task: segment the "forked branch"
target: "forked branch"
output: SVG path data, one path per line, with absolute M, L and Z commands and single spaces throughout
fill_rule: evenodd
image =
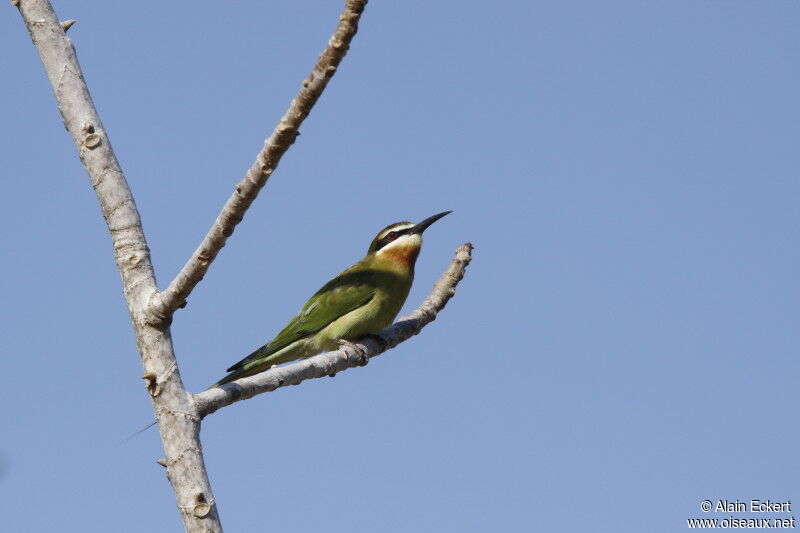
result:
M 463 278 L 466 268 L 471 260 L 472 246 L 469 242 L 457 248 L 455 257 L 448 268 L 434 286 L 433 290 L 417 309 L 391 326 L 357 344 L 347 345 L 338 350 L 321 354 L 291 365 L 276 367 L 251 377 L 242 378 L 227 384 L 207 390 L 194 396 L 195 405 L 199 416 L 204 417 L 221 408 L 265 392 L 269 392 L 288 385 L 296 385 L 305 380 L 335 374 L 348 368 L 365 365 L 369 359 L 382 353 L 420 332 L 423 327 L 435 319 L 438 312 L 442 310 L 455 292 L 456 285 Z
M 357 31 L 359 20 L 368 0 L 347 0 L 337 28 L 313 69 L 269 138 L 253 164 L 226 203 L 206 236 L 167 289 L 155 295 L 150 301 L 150 311 L 160 320 L 168 320 L 175 310 L 185 305 L 185 300 L 203 277 L 230 235 L 269 178 L 284 154 L 295 140 L 301 125 L 333 76 L 348 50 L 351 41 Z
M 329 44 L 254 163 L 223 208 L 212 227 L 190 259 L 165 291 L 159 293 L 139 215 L 132 195 L 92 101 L 70 39 L 65 34 L 70 21 L 60 23 L 48 0 L 11 0 L 18 7 L 42 60 L 62 115 L 89 175 L 111 235 L 116 261 L 122 277 L 125 298 L 130 312 L 164 448 L 168 479 L 173 487 L 186 532 L 221 532 L 221 524 L 205 466 L 199 436 L 201 419 L 224 406 L 280 387 L 331 374 L 359 365 L 417 333 L 436 316 L 452 296 L 471 258 L 472 245 L 466 244 L 457 250 L 456 257 L 421 306 L 411 314 L 370 339 L 284 367 L 277 368 L 195 395 L 188 393 L 182 383 L 171 339 L 170 319 L 201 279 L 297 135 L 298 131 L 346 53 L 367 0 L 349 0 Z
M 221 532 L 221 524 L 205 467 L 199 436 L 200 420 L 192 397 L 183 386 L 174 353 L 169 326 L 171 315 L 182 303 L 200 279 L 297 134 L 298 128 L 316 101 L 347 50 L 367 0 L 348 0 L 339 24 L 326 50 L 254 164 L 222 211 L 206 238 L 165 294 L 159 297 L 149 251 L 133 197 L 90 96 L 71 40 L 65 34 L 70 22 L 60 23 L 48 0 L 14 0 L 41 58 L 60 111 L 89 175 L 111 235 L 117 265 L 122 277 L 125 299 L 130 312 L 163 445 L 168 478 L 173 487 L 186 532 Z

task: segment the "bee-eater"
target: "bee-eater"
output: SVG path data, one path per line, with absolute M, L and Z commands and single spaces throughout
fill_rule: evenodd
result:
M 452 211 L 446 211 L 430 217 L 416 224 L 405 221 L 392 224 L 381 230 L 372 241 L 365 257 L 330 280 L 310 298 L 295 317 L 270 341 L 228 369 L 229 374 L 211 387 L 216 386 L 259 373 L 276 365 L 336 349 L 341 341 L 355 341 L 389 326 L 402 308 L 412 285 L 415 263 L 422 245 L 422 233 L 433 223 Z

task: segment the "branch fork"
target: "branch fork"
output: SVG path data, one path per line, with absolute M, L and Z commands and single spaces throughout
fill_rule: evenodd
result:
M 17 7 L 38 51 L 64 121 L 86 169 L 111 235 L 116 263 L 122 279 L 124 293 L 145 372 L 143 378 L 151 398 L 166 457 L 158 462 L 165 467 L 187 532 L 220 532 L 222 528 L 208 477 L 199 438 L 201 419 L 218 409 L 254 395 L 358 366 L 422 330 L 450 300 L 471 258 L 472 244 L 465 244 L 456 251 L 456 257 L 419 308 L 390 327 L 357 343 L 320 355 L 196 394 L 188 393 L 182 382 L 171 339 L 170 324 L 175 311 L 182 307 L 277 166 L 285 152 L 297 138 L 301 126 L 341 63 L 352 41 L 367 0 L 347 0 L 337 26 L 324 51 L 252 165 L 233 192 L 197 249 L 165 290 L 159 293 L 150 254 L 135 201 L 89 93 L 72 43 L 65 33 L 75 21 L 60 22 L 48 0 L 11 0 L 12 5 Z

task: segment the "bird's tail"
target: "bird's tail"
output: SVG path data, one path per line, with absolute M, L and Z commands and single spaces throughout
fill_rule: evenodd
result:
M 265 369 L 262 365 L 247 365 L 232 371 L 227 375 L 206 389 L 208 390 L 244 377 L 252 376 L 265 370 L 270 367 L 268 365 Z
M 288 360 L 282 350 L 276 350 L 268 344 L 261 347 L 234 365 L 227 369 L 228 375 L 209 387 L 209 389 L 234 381 L 238 379 L 251 376 L 267 370 L 274 365 L 298 358 L 292 355 Z

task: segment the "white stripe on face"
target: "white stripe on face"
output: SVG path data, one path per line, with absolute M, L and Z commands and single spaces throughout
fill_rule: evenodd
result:
M 422 243 L 422 238 L 420 234 L 407 234 L 400 236 L 395 240 L 385 245 L 376 252 L 378 256 L 389 250 L 393 250 L 399 248 L 416 247 L 420 247 Z

